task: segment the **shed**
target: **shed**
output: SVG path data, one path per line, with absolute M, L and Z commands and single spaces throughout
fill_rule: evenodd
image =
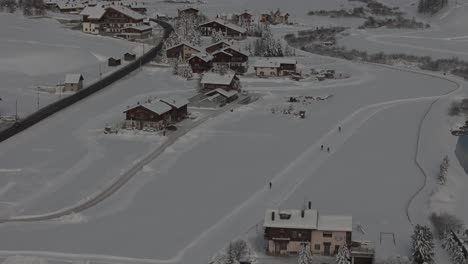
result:
M 83 85 L 83 81 L 84 79 L 82 75 L 80 74 L 67 74 L 65 79 L 63 91 L 66 92 L 75 92 L 82 89 Z
M 113 67 L 121 65 L 121 59 L 118 59 L 111 57 L 108 60 L 108 66 Z
M 204 89 L 214 89 L 221 88 L 225 90 L 237 89 L 239 86 L 239 80 L 236 74 L 232 72 L 229 72 L 223 75 L 218 73 L 213 72 L 209 72 L 204 74 L 200 82 Z
M 223 89 L 219 88 L 205 93 L 206 96 L 210 97 L 214 95 L 218 95 L 222 96 L 225 100 L 226 103 L 229 103 L 235 101 L 238 97 L 238 92 L 234 90 L 227 91 Z
M 130 53 L 128 53 L 128 52 L 124 54 L 124 60 L 127 61 L 132 61 L 136 59 L 136 54 Z

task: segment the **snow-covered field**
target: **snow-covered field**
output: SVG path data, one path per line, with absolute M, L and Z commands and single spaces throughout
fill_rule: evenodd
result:
M 259 101 L 211 119 L 181 138 L 109 199 L 89 210 L 63 219 L 41 223 L 4 224 L 0 226 L 0 236 L 9 238 L 0 241 L 0 255 L 17 254 L 21 250 L 23 254 L 68 259 L 88 259 L 119 263 L 204 263 L 229 241 L 235 238 L 260 229 L 265 208 L 300 208 L 308 199 L 320 212 L 353 215 L 354 227 L 361 224 L 366 234 L 354 230 L 354 238 L 373 240 L 379 257 L 409 254 L 412 223 L 427 223 L 429 211 L 450 211 L 468 222 L 468 217 L 462 209 L 468 198 L 465 191 L 468 185 L 453 154 L 455 140 L 448 132 L 446 110 L 452 97 L 465 95 L 465 82 L 451 77 L 436 77 L 387 67 L 355 63 L 300 53 L 298 58 L 301 68 L 332 69 L 352 75 L 349 79 L 299 83 L 288 80 L 242 78 L 243 88 L 264 94 Z M 21 215 L 47 212 L 71 205 L 93 193 L 161 143 L 161 138 L 119 138 L 104 136 L 101 132 L 106 123 L 115 123 L 122 119 L 122 109 L 149 94 L 160 95 L 175 93 L 186 95 L 194 92 L 195 82 L 186 82 L 170 77 L 170 71 L 145 67 L 142 72 L 135 73 L 106 90 L 77 104 L 3 143 L 0 150 L 0 206 L 2 215 Z M 406 31 L 382 30 L 359 32 L 343 40 L 345 44 L 372 51 L 413 51 L 417 54 L 450 57 L 458 53 L 463 57 L 465 51 L 462 24 L 464 7 L 449 9 L 442 14 L 435 30 L 397 35 Z M 346 25 L 350 21 L 305 16 L 310 9 L 333 9 L 351 6 L 348 1 L 314 0 L 274 1 L 268 3 L 291 13 L 301 26 L 273 28 L 276 35 L 324 24 Z M 297 110 L 307 110 L 307 119 L 300 120 L 288 115 L 271 114 L 271 108 L 287 106 L 286 97 L 299 95 L 320 96 L 333 95 L 330 99 L 297 106 Z M 248 9 L 258 12 L 268 10 L 264 1 L 238 1 L 218 0 L 201 6 L 205 14 Z M 445 188 L 437 188 L 435 176 L 442 157 L 447 154 L 451 157 L 450 184 Z M 151 4 L 155 11 L 175 14 L 178 5 L 159 2 Z M 394 232 L 397 245 L 385 237 L 380 245 L 380 232 Z M 388 1 L 411 11 L 415 7 L 401 0 Z M 427 186 L 413 199 L 424 182 L 424 175 L 417 165 L 417 160 L 428 177 Z M 321 144 L 332 149 L 330 153 L 320 151 Z M 267 187 L 270 181 L 274 184 L 270 191 Z M 444 26 L 454 31 L 442 31 Z
M 14 115 L 16 101 L 18 101 L 18 116 L 23 117 L 38 109 L 37 108 L 38 95 L 40 107 L 59 99 L 60 96 L 46 93 L 38 93 L 33 89 L 38 86 L 54 86 L 63 82 L 67 73 L 82 73 L 86 84 L 99 78 L 99 64 L 103 74 L 113 69 L 107 67 L 107 58 L 113 56 L 122 57 L 125 52 L 131 52 L 136 49 L 140 49 L 141 44 L 132 43 L 127 41 L 85 34 L 78 30 L 64 29 L 59 22 L 53 19 L 30 19 L 17 15 L 0 12 L 0 74 L 1 83 L 0 90 L 2 101 L 0 105 L 0 112 L 4 115 Z

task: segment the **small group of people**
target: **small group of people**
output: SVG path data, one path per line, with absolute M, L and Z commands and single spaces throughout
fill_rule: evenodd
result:
M 339 133 L 340 132 L 342 131 L 342 127 L 340 125 L 338 128 Z M 324 145 L 321 145 L 321 151 L 325 150 L 324 149 Z M 330 147 L 327 147 L 327 152 L 330 152 Z

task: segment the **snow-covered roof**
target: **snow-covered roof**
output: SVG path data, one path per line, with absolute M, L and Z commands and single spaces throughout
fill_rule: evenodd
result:
M 216 23 L 222 25 L 223 25 L 226 27 L 241 33 L 245 33 L 247 30 L 244 28 L 239 26 L 225 21 L 221 19 L 214 19 L 214 20 L 201 24 L 200 27 L 202 27 L 208 24 L 212 23 Z
M 138 104 L 132 107 L 123 112 L 125 113 L 140 106 L 145 108 L 159 115 L 161 115 L 168 112 L 172 110 L 172 108 L 167 104 L 158 100 L 153 100 L 153 101 L 146 103 L 142 104 Z
M 304 218 L 301 214 L 301 210 L 290 210 L 283 212 L 282 210 L 281 213 L 286 213 L 290 214 L 290 219 L 280 219 L 280 210 L 270 209 L 265 211 L 264 227 L 279 228 L 304 229 L 308 229 L 317 230 L 317 222 L 318 212 L 315 210 L 304 210 Z M 273 218 L 273 213 L 274 215 L 274 221 Z
M 176 95 L 173 95 L 173 96 L 165 98 L 160 99 L 160 101 L 169 105 L 176 108 L 180 108 L 188 104 L 189 102 L 187 99 Z
M 204 94 L 207 96 L 212 96 L 214 94 L 220 94 L 225 97 L 228 98 L 230 98 L 238 94 L 238 92 L 234 90 L 227 91 L 223 89 L 219 88 L 216 89 L 211 91 L 210 91 Z
M 83 76 L 80 74 L 67 74 L 65 79 L 65 83 L 76 84 L 78 84 L 82 79 L 83 81 Z
M 220 53 L 223 53 L 231 57 L 233 56 L 233 55 L 223 50 L 219 50 L 212 53 L 213 56 Z
M 352 217 L 350 216 L 345 216 L 325 215 L 319 215 L 318 220 L 317 229 L 323 231 L 347 231 L 351 232 L 352 230 Z
M 166 49 L 168 50 L 178 47 L 182 45 L 188 46 L 189 47 L 193 49 L 199 51 L 197 52 L 201 52 L 201 48 L 197 47 L 196 47 L 193 45 L 189 43 L 184 41 L 185 42 L 182 42 L 178 44 L 168 48 Z
M 81 3 L 77 3 L 63 2 L 57 2 L 57 5 L 60 10 L 73 9 L 84 9 L 85 7 L 85 5 Z
M 277 61 L 269 60 L 259 60 L 255 62 L 254 67 L 255 68 L 279 68 L 280 66 L 280 65 Z
M 235 51 L 248 57 L 249 55 L 244 52 L 239 50 L 239 49 L 232 47 L 227 47 L 222 50 L 224 51 L 230 53 L 226 50 L 231 49 Z
M 201 84 L 210 84 L 227 85 L 231 84 L 231 83 L 236 75 L 235 73 L 229 72 L 223 75 L 213 72 L 209 72 L 204 74 L 201 80 Z
M 285 210 L 283 211 L 270 209 L 265 212 L 264 227 L 282 228 L 307 229 L 326 231 L 341 231 L 352 232 L 352 216 L 320 215 L 317 210 L 312 210 L 310 209 L 304 210 L 304 217 L 302 217 L 302 210 Z M 280 214 L 286 214 L 291 216 L 287 219 L 281 219 Z M 272 215 L 274 212 L 274 220 Z
M 297 61 L 293 59 L 283 58 L 271 58 L 273 59 L 259 60 L 254 64 L 254 69 L 255 67 L 262 68 L 276 68 L 281 66 L 281 64 L 297 64 Z
M 190 60 L 195 57 L 196 57 L 206 62 L 208 62 L 212 60 L 213 58 L 214 57 L 210 54 L 206 53 L 195 53 L 197 54 L 193 54 L 188 60 Z
M 124 6 L 113 5 L 108 7 L 109 8 L 111 8 L 118 12 L 127 16 L 133 19 L 138 20 L 144 19 L 146 17 L 139 13 L 134 11 L 129 8 Z
M 224 40 L 221 40 L 217 42 L 209 45 L 205 47 L 207 48 L 206 49 L 210 48 L 223 43 L 227 45 L 228 47 L 231 46 L 228 42 Z
M 84 9 L 81 11 L 80 15 L 84 16 L 88 16 L 88 19 L 101 19 L 104 14 L 106 9 L 102 6 L 101 5 L 97 5 L 95 6 L 88 6 Z

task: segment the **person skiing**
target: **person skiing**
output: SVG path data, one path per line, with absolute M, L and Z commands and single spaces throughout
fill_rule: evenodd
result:
M 340 125 L 338 129 L 339 129 L 339 131 L 340 133 L 342 129 Z
M 324 147 L 325 146 L 321 145 L 321 149 L 323 152 Z
M 327 152 L 330 152 L 330 147 L 328 147 L 327 150 Z
M 269 182 L 269 187 L 271 190 L 272 186 L 272 182 Z

